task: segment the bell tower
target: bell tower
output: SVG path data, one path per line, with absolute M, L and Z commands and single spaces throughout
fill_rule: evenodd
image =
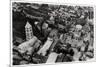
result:
M 25 27 L 26 39 L 27 40 L 29 40 L 33 38 L 33 34 L 32 27 L 28 21 L 27 22 Z

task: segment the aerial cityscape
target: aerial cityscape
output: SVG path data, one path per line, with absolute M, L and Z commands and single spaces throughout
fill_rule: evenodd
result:
M 12 2 L 12 40 L 13 38 L 12 45 L 13 49 L 12 50 L 12 56 L 13 63 L 11 64 L 15 65 L 34 64 L 41 64 L 58 63 L 69 62 L 86 61 L 90 60 L 94 58 L 94 36 L 94 8 L 90 6 L 70 5 L 65 5 L 47 4 L 30 3 L 22 2 Z

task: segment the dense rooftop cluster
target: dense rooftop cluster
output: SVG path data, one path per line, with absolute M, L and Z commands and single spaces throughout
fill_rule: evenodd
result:
M 56 56 L 54 61 L 53 62 L 64 62 L 81 61 L 86 61 L 91 59 L 94 58 L 94 24 L 93 22 L 94 18 L 93 14 L 94 15 L 93 7 L 85 6 L 76 6 L 58 5 L 42 4 L 24 3 L 15 3 L 14 1 L 13 5 L 13 9 L 12 10 L 13 14 L 12 18 L 13 16 L 13 63 L 14 65 L 29 64 L 37 64 L 50 62 L 49 59 L 52 55 Z M 27 34 L 26 36 L 25 30 L 25 26 L 27 23 L 27 21 L 29 26 L 29 23 L 32 27 L 33 34 L 33 38 L 29 40 L 26 40 Z

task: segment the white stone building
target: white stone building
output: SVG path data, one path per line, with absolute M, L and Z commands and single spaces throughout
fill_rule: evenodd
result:
M 25 27 L 26 39 L 27 40 L 29 40 L 33 38 L 33 34 L 32 27 L 29 23 L 30 22 L 27 22 Z
M 44 57 L 46 55 L 46 51 L 49 49 L 53 42 L 53 39 L 49 38 L 48 39 L 43 46 L 38 52 L 38 54 L 42 54 Z

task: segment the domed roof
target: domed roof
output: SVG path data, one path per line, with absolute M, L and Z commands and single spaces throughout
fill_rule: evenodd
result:
M 78 29 L 82 29 L 82 26 L 80 25 L 76 25 L 77 30 Z

